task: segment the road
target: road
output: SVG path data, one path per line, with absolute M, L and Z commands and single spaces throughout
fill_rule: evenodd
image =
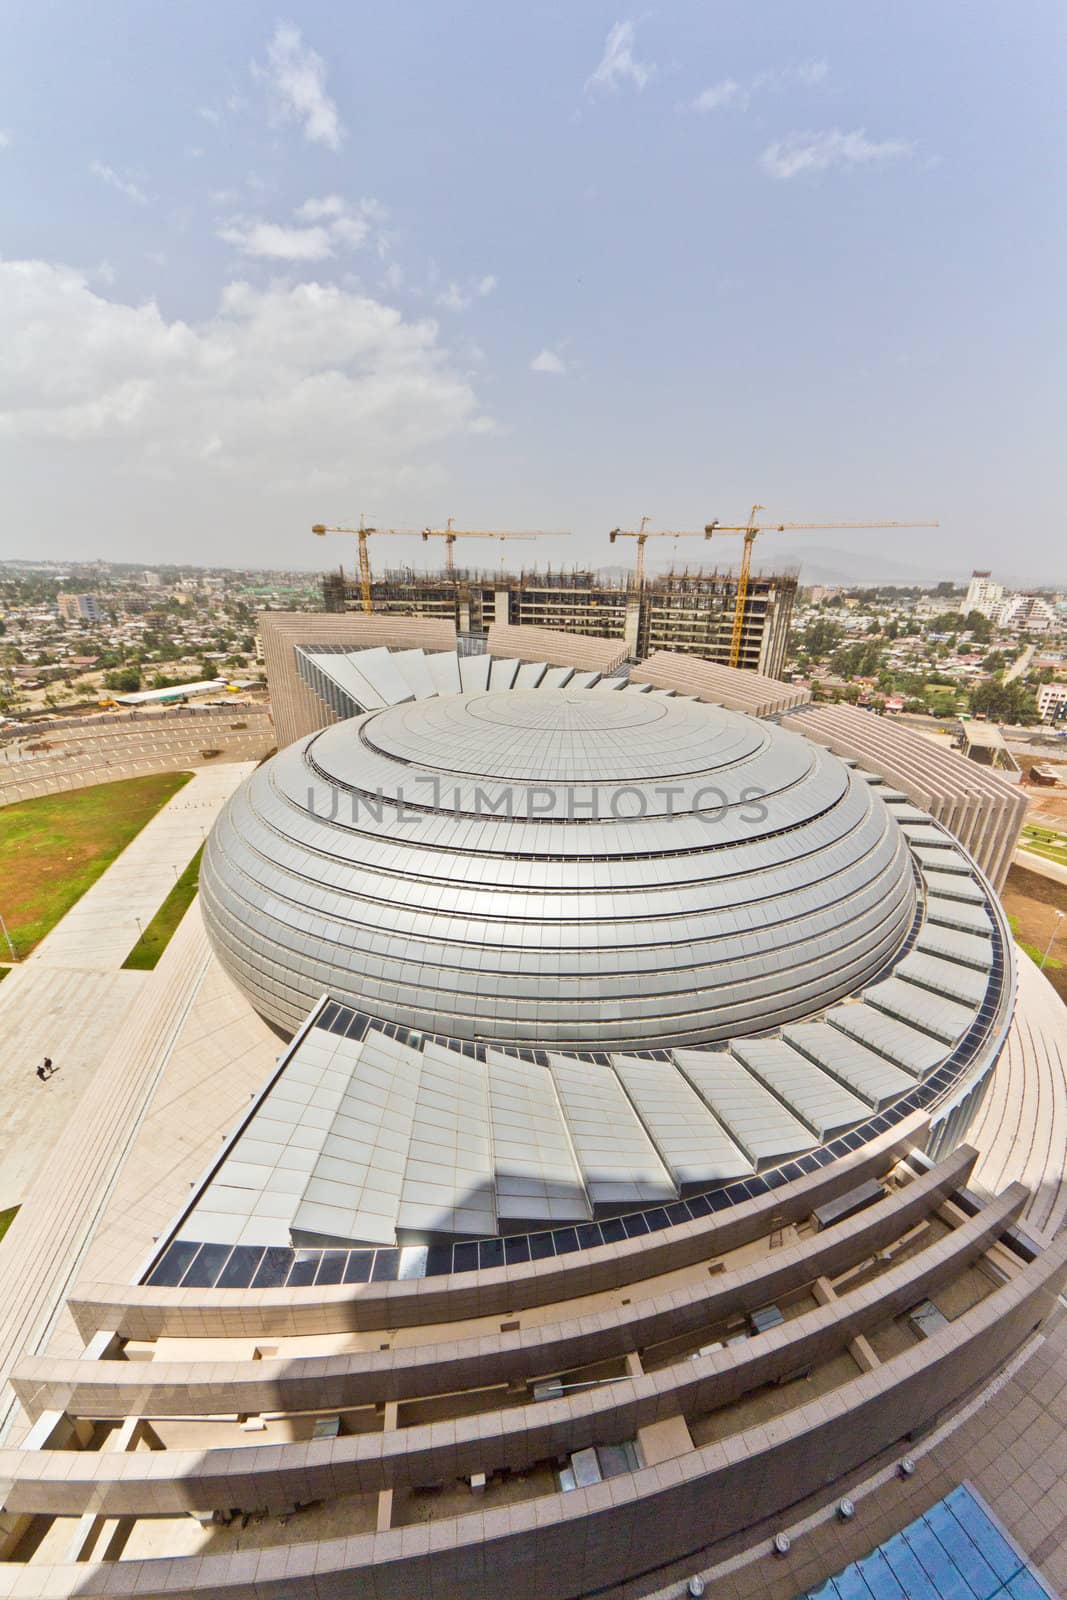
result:
M 1017 660 L 1004 674 L 1003 683 L 1008 684 L 1026 673 L 1036 652 L 1036 646 L 1028 645 Z

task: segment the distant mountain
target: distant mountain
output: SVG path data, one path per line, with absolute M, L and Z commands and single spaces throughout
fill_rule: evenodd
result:
M 882 549 L 869 547 L 846 552 L 823 546 L 802 546 L 789 552 L 789 559 L 782 564 L 799 570 L 802 584 L 851 584 L 898 583 L 904 585 L 931 585 L 943 581 L 967 583 L 971 570 L 962 571 L 955 564 L 913 563 L 895 559 Z M 773 571 L 774 563 L 763 557 L 758 564 L 766 571 Z
M 946 580 L 964 586 L 969 582 L 974 562 L 960 564 L 958 560 L 900 561 L 875 544 L 847 551 L 807 543 L 791 547 L 779 564 L 763 555 L 757 558 L 753 570 L 799 570 L 800 580 L 805 585 L 820 584 L 871 585 L 881 583 L 930 586 Z M 1008 589 L 1041 587 L 1053 589 L 1067 585 L 1067 573 L 1047 570 L 1039 574 L 996 570 L 993 577 Z M 931 547 L 931 557 L 936 558 L 936 547 Z M 891 549 L 891 529 L 888 534 Z

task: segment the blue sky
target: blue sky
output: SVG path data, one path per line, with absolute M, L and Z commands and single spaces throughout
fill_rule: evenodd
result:
M 351 551 L 310 541 L 309 523 L 368 517 L 379 524 L 574 529 L 571 539 L 520 550 L 543 561 L 614 561 L 605 530 L 650 516 L 662 528 L 739 520 L 756 499 L 777 519 L 939 518 L 939 532 L 767 537 L 767 565 L 836 546 L 875 564 L 952 575 L 978 564 L 1021 579 L 1067 581 L 1063 520 L 1064 20 L 1059 6 L 975 3 L 664 3 L 629 12 L 597 3 L 294 4 L 8 1 L 0 73 L 0 458 L 6 490 L 0 554 L 323 566 Z M 663 540 L 656 557 L 695 558 L 702 547 Z M 496 564 L 495 546 L 467 544 L 460 557 Z M 423 545 L 396 539 L 388 557 L 422 559 Z

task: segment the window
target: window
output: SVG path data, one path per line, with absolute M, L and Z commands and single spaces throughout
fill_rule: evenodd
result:
M 1014 1600 L 1056 1600 L 1053 1593 L 1033 1569 L 977 1493 L 967 1485 L 962 1485 L 877 1549 L 798 1600 L 919 1600 Z

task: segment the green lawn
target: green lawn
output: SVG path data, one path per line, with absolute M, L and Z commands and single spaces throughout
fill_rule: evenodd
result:
M 126 969 L 149 970 L 155 967 L 197 891 L 200 864 L 203 850 L 203 844 L 199 849 L 135 944 L 123 964 Z
M 193 776 L 186 771 L 133 778 L 16 803 L 0 809 L 0 909 L 20 959 L 24 959 L 168 800 Z
M 3 1238 L 18 1212 L 19 1207 L 15 1206 L 10 1208 L 0 1210 L 0 1239 Z
M 1026 824 L 1023 829 L 1020 843 L 1024 848 L 1062 865 L 1067 865 L 1067 837 L 1052 830 L 1033 824 Z

